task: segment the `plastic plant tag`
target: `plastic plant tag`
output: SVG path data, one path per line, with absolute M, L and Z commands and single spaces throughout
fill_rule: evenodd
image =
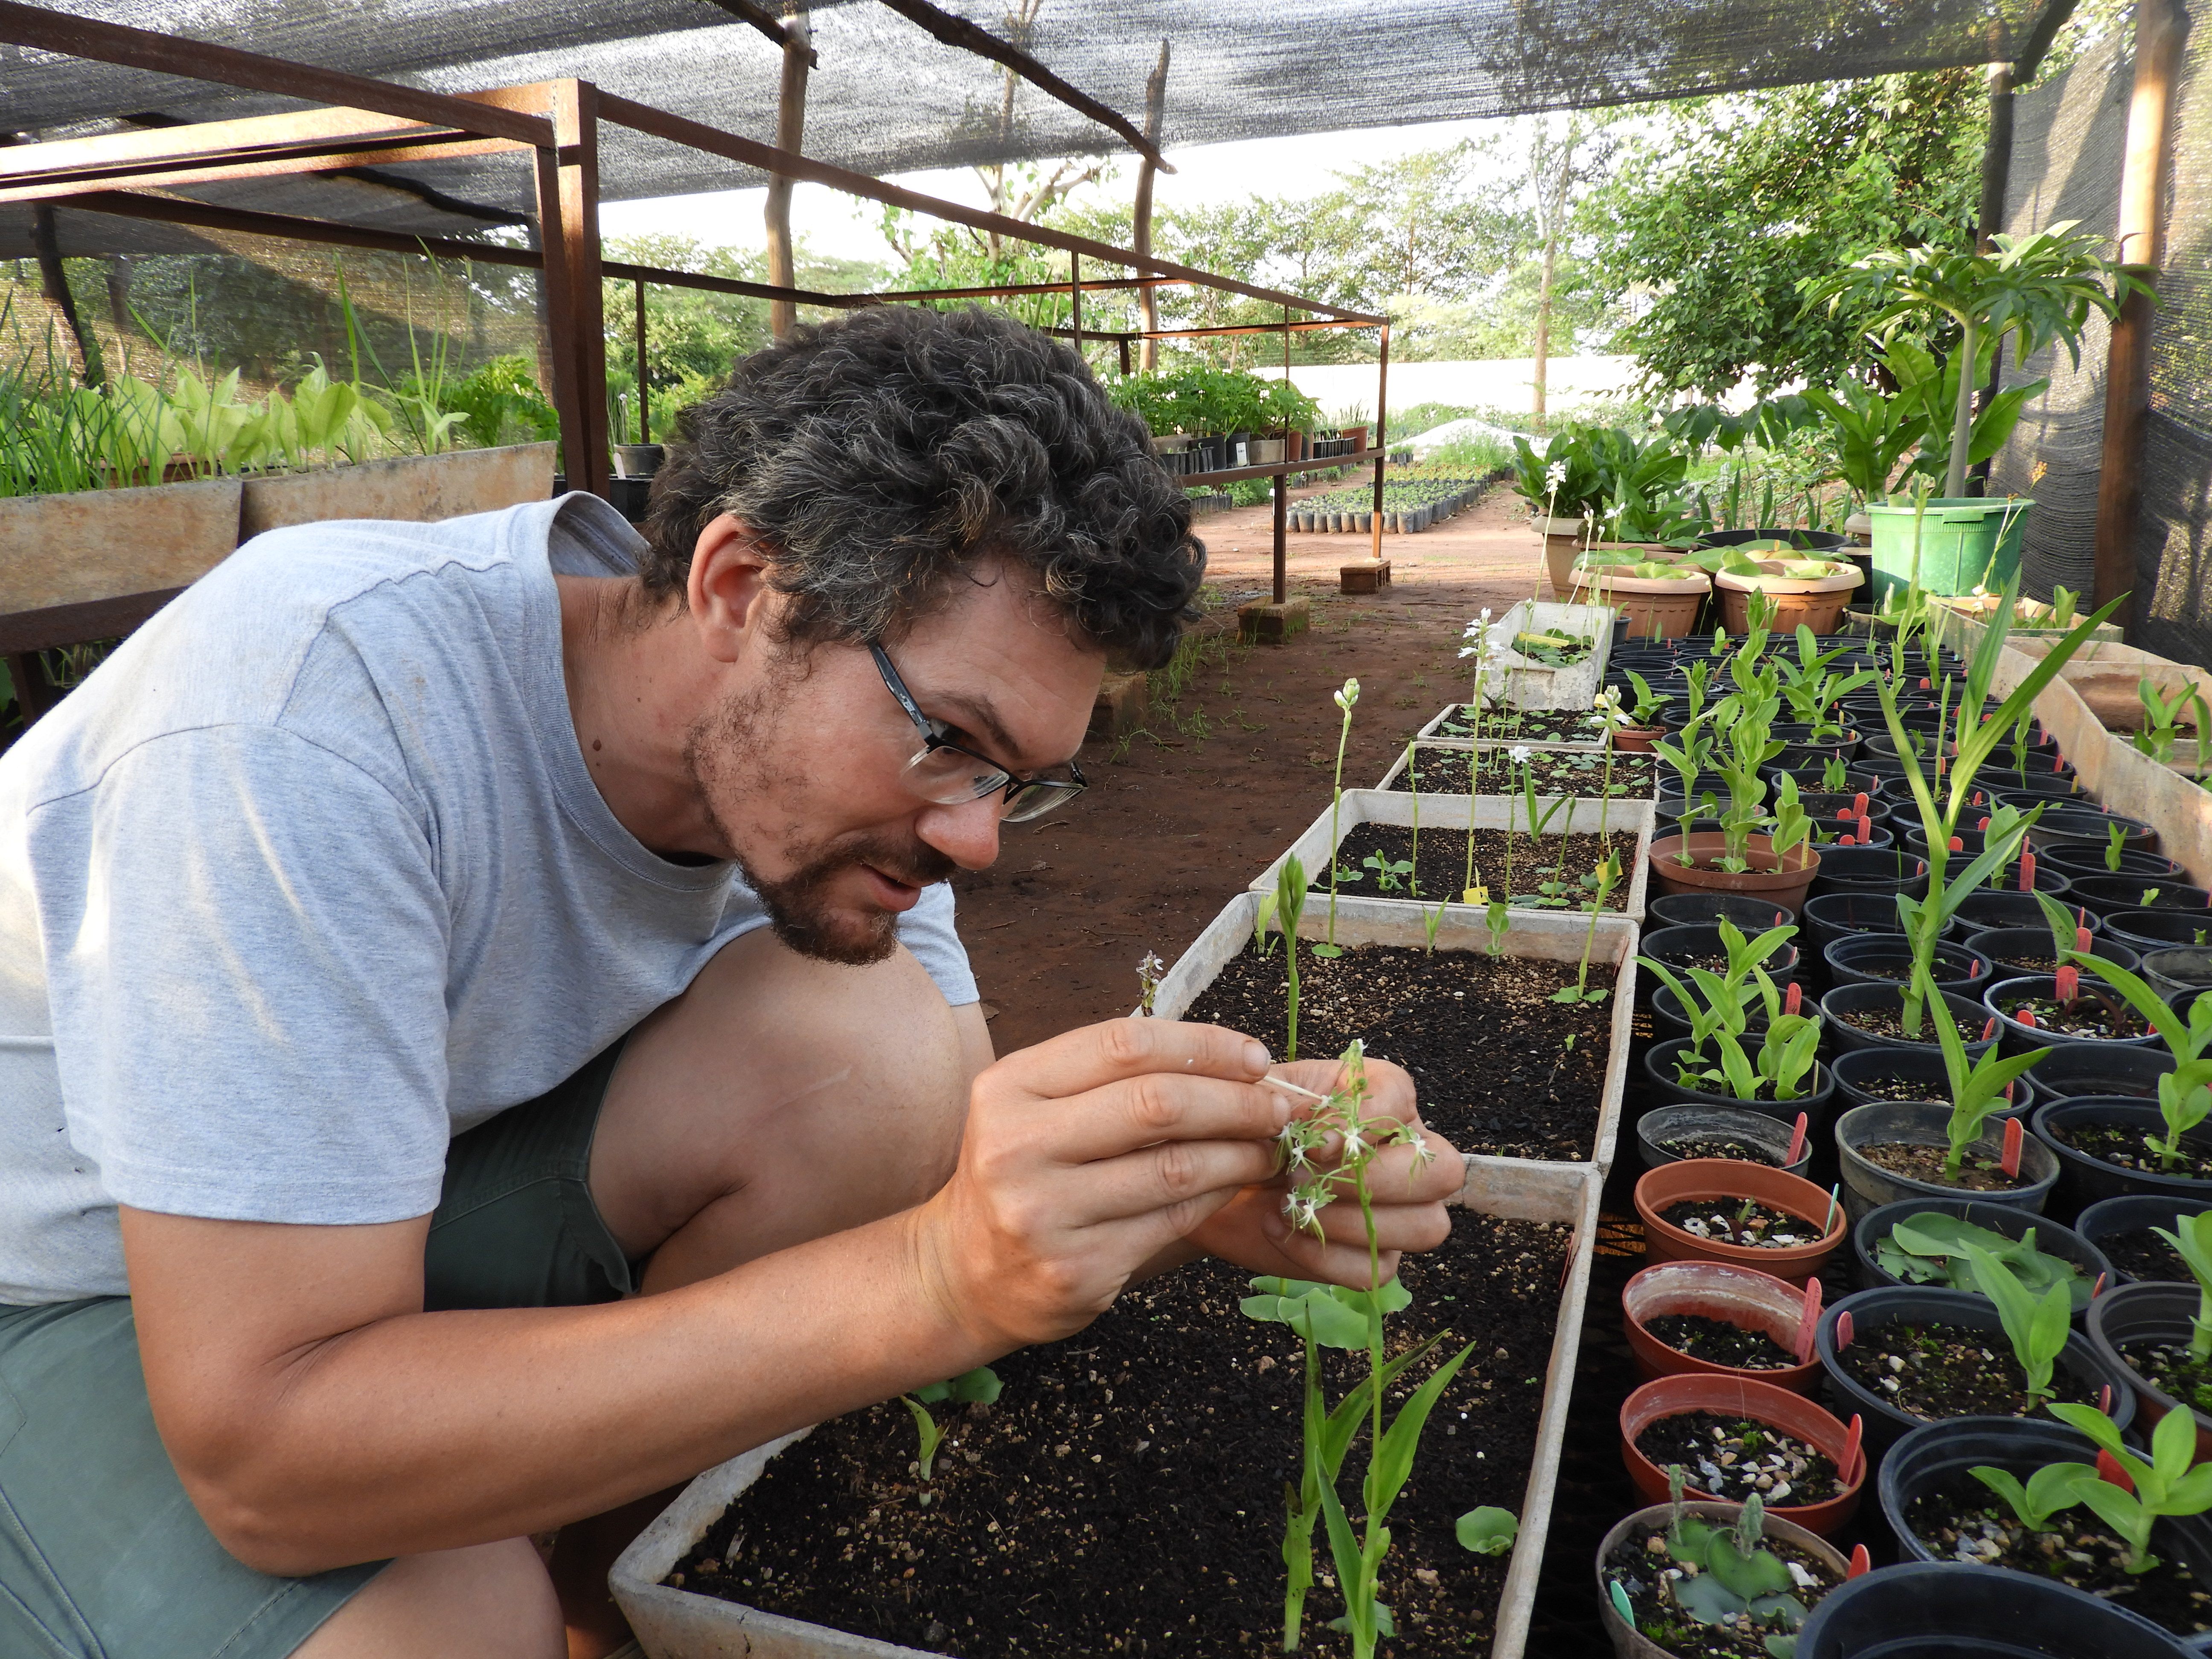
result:
M 2106 1415 L 2110 1416 L 2114 1397 L 2113 1386 L 2108 1382 L 2100 1386 L 2100 1408 Z
M 1982 1035 L 1982 1040 L 1985 1042 L 1994 1039 L 1997 1030 L 1997 1019 L 1993 1014 L 1986 1019 Z
M 2132 1493 L 2135 1489 L 2133 1480 L 2110 1451 L 2100 1448 L 2097 1453 L 2095 1466 L 2100 1480 Z
M 1793 981 L 1787 988 L 1784 1004 L 1785 1015 L 1794 1017 L 1799 1015 L 1802 1007 L 1802 992 L 1800 985 Z
M 1870 818 L 1869 815 L 1863 813 L 1859 816 L 1857 822 L 1858 838 L 1862 844 L 1871 844 L 1871 831 Z
M 2105 1273 L 2100 1273 L 2092 1287 L 2089 1298 L 2094 1301 L 2105 1286 L 2107 1276 Z M 2106 1396 L 2109 1402 L 2110 1385 L 2106 1384 L 2105 1388 Z
M 1870 811 L 1870 804 L 1868 793 L 1862 791 L 1856 795 L 1852 811 L 1854 815 L 1864 818 Z
M 2057 1000 L 2063 1003 L 2071 1004 L 2080 996 L 2079 969 L 2072 965 L 2062 965 L 2055 971 L 2055 991 Z
M 1462 902 L 1478 905 L 1486 905 L 1488 902 L 1487 885 L 1479 885 L 1463 890 Z
M 2033 1009 L 2023 1006 L 2017 1012 L 2015 1017 L 2021 1024 L 2031 1029 L 2038 1029 L 2038 1024 Z
M 1964 845 L 1962 838 L 1954 835 L 1948 841 L 1948 850 L 1954 853 L 1964 852 Z
M 1855 1330 L 1853 1316 L 1848 1310 L 1838 1314 L 1834 1332 L 1836 1347 L 1839 1352 L 1848 1349 L 1854 1340 Z
M 2077 926 L 2075 943 L 2075 949 L 2085 954 L 2091 953 L 2093 949 L 2093 936 L 2086 926 Z
M 1797 1115 L 1785 1161 L 1786 1164 L 1794 1165 L 1803 1155 L 1809 1131 L 1809 1117 L 1808 1113 L 1801 1111 Z
M 1863 1542 L 1854 1546 L 1849 1561 L 1846 1572 L 1846 1581 L 1862 1577 L 1872 1570 L 1871 1559 L 1868 1546 Z
M 2024 892 L 2033 891 L 2034 888 L 2036 865 L 2035 858 L 2033 851 L 2023 851 L 2021 858 L 2018 890 Z
M 1636 1623 L 1634 1609 L 1620 1580 L 1612 1580 L 1609 1585 L 1610 1599 L 1614 1611 L 1632 1630 Z
M 1835 1222 L 1840 1191 L 1840 1182 L 1831 1189 L 1828 1205 L 1821 1226 L 1821 1234 L 1824 1238 Z
M 1814 1334 L 1822 1308 L 1822 1286 L 1816 1273 L 1808 1278 L 1799 1323 L 1792 1346 L 1801 1364 L 1809 1362 L 1814 1347 Z
M 1863 1434 L 1863 1418 L 1855 1413 L 1849 1425 L 1842 1456 L 1837 1465 L 1838 1478 L 1847 1481 L 1856 1479 L 1864 1470 L 1862 1447 Z
M 1975 827 L 1978 833 L 1986 833 L 1990 828 L 1990 819 L 1988 816 L 1984 815 L 1977 823 Z
M 2015 1179 L 2019 1176 L 2021 1162 L 2024 1149 L 2024 1135 L 2021 1119 L 2014 1117 L 2006 1121 L 2003 1134 L 2003 1149 L 1999 1165 L 2007 1177 Z

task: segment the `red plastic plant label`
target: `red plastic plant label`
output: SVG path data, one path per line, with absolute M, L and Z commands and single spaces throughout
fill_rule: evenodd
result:
M 1814 1352 L 1814 1334 L 1821 1311 L 1823 1293 L 1820 1281 L 1816 1274 L 1808 1279 L 1793 1347 L 1801 1364 L 1809 1362 Z
M 1863 1471 L 1862 1443 L 1863 1433 L 1863 1419 L 1860 1414 L 1855 1413 L 1849 1426 L 1842 1457 L 1838 1460 L 1837 1467 L 1839 1476 L 1846 1481 L 1855 1480 Z
M 2038 1029 L 2038 1024 L 2033 1010 L 2023 1006 L 2017 1012 L 2015 1017 L 2021 1024 L 2030 1029 Z
M 1785 1163 L 1793 1165 L 1803 1156 L 1809 1132 L 1809 1117 L 1808 1113 L 1802 1112 L 1797 1115 Z
M 2054 975 L 2056 997 L 2063 1003 L 2070 1004 L 2078 1000 L 2080 994 L 2079 969 L 2069 964 L 2058 967 Z
M 1838 1314 L 1835 1327 L 1835 1346 L 1838 1352 L 1845 1351 L 1851 1346 L 1855 1334 L 1853 1316 L 1848 1310 Z
M 1964 852 L 1963 838 L 1954 836 L 1948 840 L 1948 851 L 1954 853 Z
M 2034 889 L 2036 862 L 2033 852 L 2024 851 L 2020 860 L 2020 873 L 2018 880 L 2018 890 L 2022 892 L 2029 892 Z
M 1857 821 L 1857 828 L 1859 838 L 1862 844 L 1870 844 L 1871 837 L 1870 817 L 1863 811 L 1859 816 Z
M 2095 1467 L 2100 1480 L 2130 1493 L 2135 1490 L 2131 1479 L 2109 1450 L 2100 1449 L 2097 1454 Z
M 1870 805 L 1868 792 L 1862 791 L 1856 793 L 1852 811 L 1854 815 L 1863 817 L 1869 814 Z
M 1846 1576 L 1847 1581 L 1864 1575 L 1872 1570 L 1870 1555 L 1868 1546 L 1862 1542 L 1854 1547 L 1848 1563 Z
M 1985 1042 L 1991 1040 L 1996 1036 L 1997 1022 L 1996 1017 L 1992 1015 L 1986 1019 L 1981 1039 Z
M 1798 1014 L 1802 1006 L 1802 989 L 1799 984 L 1794 981 L 1786 988 L 1784 1006 L 1785 1015 L 1795 1016 Z
M 2015 1116 L 2006 1121 L 2003 1134 L 2003 1148 L 1999 1166 L 2008 1178 L 2018 1178 L 2024 1146 L 2024 1133 L 2021 1121 Z

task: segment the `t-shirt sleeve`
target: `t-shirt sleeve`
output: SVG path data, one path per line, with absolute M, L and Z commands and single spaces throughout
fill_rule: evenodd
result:
M 979 1001 L 979 993 L 967 953 L 956 931 L 955 896 L 949 883 L 939 883 L 925 888 L 915 905 L 899 917 L 896 928 L 901 943 L 916 957 L 953 1007 Z
M 447 1139 L 445 985 L 449 913 L 438 882 L 429 823 L 362 767 L 282 729 L 228 725 L 167 735 L 129 751 L 88 789 L 35 807 L 29 832 L 65 1117 L 73 1146 L 97 1163 L 106 1191 L 118 1202 L 147 1210 L 220 1218 L 331 1224 L 381 1223 L 428 1213 L 438 1200 Z

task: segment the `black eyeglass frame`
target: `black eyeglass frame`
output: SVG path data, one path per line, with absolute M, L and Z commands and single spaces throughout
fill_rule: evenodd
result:
M 1026 777 L 1012 773 L 994 760 L 961 745 L 945 736 L 942 723 L 929 717 L 920 708 L 881 645 L 872 641 L 867 647 L 886 688 L 901 706 L 923 739 L 924 747 L 908 762 L 910 767 L 932 754 L 950 750 L 987 768 L 989 776 L 967 799 L 980 801 L 998 792 L 1009 809 L 1022 792 L 1033 789 L 1044 792 L 1033 811 L 1006 813 L 1006 821 L 1018 822 L 1037 817 L 1074 799 L 1087 787 L 1087 781 L 1073 758 L 1068 763 L 1070 779 Z

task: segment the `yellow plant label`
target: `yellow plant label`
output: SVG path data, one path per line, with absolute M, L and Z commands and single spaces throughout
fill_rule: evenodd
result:
M 1483 906 L 1488 902 L 1487 886 L 1479 885 L 1464 890 L 1462 902 Z

